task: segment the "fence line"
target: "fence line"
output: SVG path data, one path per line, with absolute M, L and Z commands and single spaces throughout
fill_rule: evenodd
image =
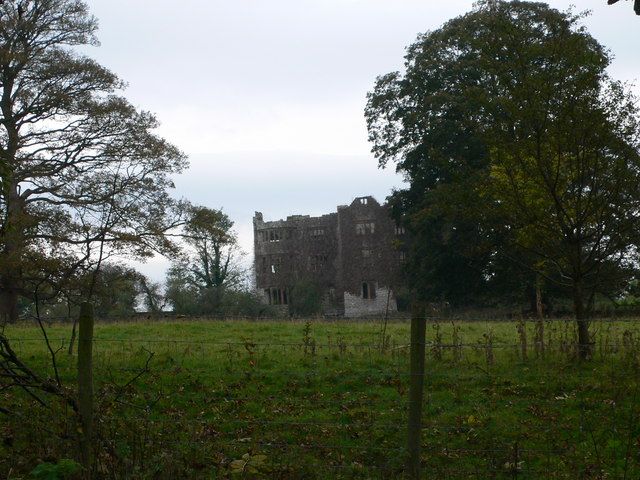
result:
M 418 439 L 424 450 L 417 460 L 426 477 L 448 471 L 451 479 L 484 472 L 494 478 L 538 478 L 565 471 L 575 474 L 588 471 L 640 473 L 639 461 L 625 450 L 640 410 L 639 394 L 640 329 L 631 331 L 632 322 L 624 322 L 614 336 L 593 346 L 603 357 L 604 370 L 594 373 L 592 366 L 571 362 L 573 338 L 557 331 L 544 352 L 536 352 L 533 335 L 511 343 L 488 337 L 475 342 L 446 340 L 418 315 L 426 329 L 427 341 L 418 338 L 385 346 L 385 342 L 362 342 L 362 337 L 380 332 L 350 334 L 343 344 L 287 341 L 270 342 L 132 338 L 120 339 L 97 335 L 93 339 L 93 371 L 97 381 L 95 400 L 97 408 L 107 408 L 114 413 L 97 412 L 96 466 L 91 469 L 96 476 L 113 461 L 117 468 L 129 468 L 120 449 L 143 466 L 156 451 L 176 456 L 176 461 L 197 464 L 200 455 L 213 449 L 225 458 L 215 467 L 228 473 L 231 460 L 245 454 L 258 457 L 256 467 L 260 473 L 262 449 L 268 450 L 268 468 L 293 468 L 308 475 L 307 468 L 343 470 L 345 475 L 376 470 L 385 479 L 410 471 L 403 465 L 411 447 L 404 444 L 408 412 L 413 404 L 425 407 L 413 426 L 421 430 Z M 418 344 L 425 349 L 421 357 L 427 364 L 423 373 L 409 371 L 409 347 Z M 24 352 L 37 352 L 38 338 L 20 335 L 12 339 Z M 425 379 L 424 400 L 413 401 L 409 389 L 411 379 Z M 145 372 L 144 355 L 156 353 Z M 61 374 L 70 374 L 71 364 L 62 362 Z M 302 383 L 297 390 L 277 381 Z M 125 383 L 141 371 L 142 375 L 131 384 Z M 324 359 L 327 352 L 345 353 Z M 233 359 L 224 358 L 232 347 Z M 560 367 L 551 361 L 555 358 L 562 360 Z M 53 336 L 50 341 L 69 341 Z M 403 351 L 395 356 L 393 348 Z

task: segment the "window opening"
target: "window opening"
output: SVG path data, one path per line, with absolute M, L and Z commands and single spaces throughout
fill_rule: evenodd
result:
M 279 242 L 280 240 L 280 234 L 278 231 L 272 230 L 269 233 L 269 242 Z
M 272 288 L 266 290 L 268 293 L 269 305 L 288 305 L 288 297 L 286 288 Z
M 366 222 L 368 223 L 357 223 L 355 227 L 356 227 L 356 234 L 359 235 L 373 234 L 375 231 L 375 223 L 371 222 Z
M 363 282 L 362 285 L 362 298 L 365 299 L 375 299 L 376 295 L 375 286 L 373 282 Z
M 316 254 L 309 257 L 309 266 L 312 271 L 319 271 L 325 269 L 326 265 L 328 261 L 328 255 L 324 254 Z
M 282 260 L 280 257 L 276 257 L 272 259 L 272 263 L 270 265 L 270 270 L 272 274 L 280 273 L 282 264 Z

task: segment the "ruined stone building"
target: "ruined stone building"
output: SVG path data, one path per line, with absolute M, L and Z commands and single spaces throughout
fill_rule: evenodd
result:
M 296 282 L 309 281 L 321 288 L 324 293 L 322 304 L 324 315 L 353 317 L 369 315 L 379 315 L 398 310 L 395 292 L 400 282 L 401 266 L 406 254 L 402 248 L 405 235 L 404 228 L 398 226 L 391 217 L 388 205 L 381 205 L 371 196 L 357 198 L 349 205 L 338 206 L 336 212 L 316 217 L 305 215 L 288 216 L 286 220 L 264 221 L 262 212 L 256 212 L 253 220 L 256 284 L 258 292 L 267 303 L 287 311 L 292 289 Z

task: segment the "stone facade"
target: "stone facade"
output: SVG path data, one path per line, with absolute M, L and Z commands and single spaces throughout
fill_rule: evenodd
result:
M 336 212 L 318 217 L 303 215 L 288 216 L 286 220 L 264 221 L 262 213 L 256 212 L 253 220 L 256 287 L 265 302 L 287 312 L 292 286 L 300 281 L 309 280 L 323 290 L 323 314 L 330 316 L 342 316 L 353 317 L 384 314 L 397 310 L 394 290 L 399 286 L 401 266 L 405 256 L 402 246 L 405 242 L 405 231 L 391 218 L 388 206 L 380 204 L 371 196 L 357 198 L 348 206 L 338 206 Z

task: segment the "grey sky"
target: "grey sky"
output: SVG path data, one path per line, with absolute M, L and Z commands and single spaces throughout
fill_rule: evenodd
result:
M 323 214 L 359 195 L 372 194 L 381 200 L 402 180 L 391 171 L 380 171 L 369 151 L 363 114 L 366 94 L 378 75 L 402 68 L 404 48 L 415 40 L 418 33 L 439 27 L 443 22 L 472 8 L 472 0 L 181 0 L 87 0 L 92 12 L 99 20 L 101 46 L 88 53 L 130 83 L 125 95 L 138 107 L 155 112 L 162 124 L 159 132 L 190 156 L 191 169 L 176 180 L 176 195 L 210 207 L 223 208 L 236 223 L 242 247 L 250 254 L 252 243 L 251 220 L 254 210 L 261 210 L 269 220 L 295 213 Z M 551 5 L 564 10 L 574 3 L 576 10 L 592 9 L 593 15 L 585 22 L 590 32 L 616 55 L 610 72 L 618 79 L 634 81 L 640 77 L 637 47 L 640 43 L 640 18 L 634 15 L 629 1 L 608 7 L 605 0 L 550 0 Z M 139 268 L 160 281 L 168 262 L 157 258 Z

